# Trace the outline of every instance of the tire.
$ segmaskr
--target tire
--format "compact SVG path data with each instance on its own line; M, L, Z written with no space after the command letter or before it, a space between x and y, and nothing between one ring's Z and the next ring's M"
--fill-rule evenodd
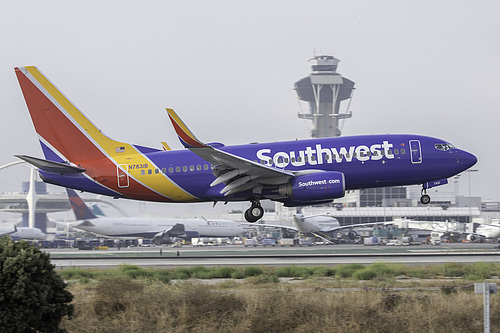
M426 195L422 195L420 199L420 202L425 205L429 203L431 200L429 195L425 194Z

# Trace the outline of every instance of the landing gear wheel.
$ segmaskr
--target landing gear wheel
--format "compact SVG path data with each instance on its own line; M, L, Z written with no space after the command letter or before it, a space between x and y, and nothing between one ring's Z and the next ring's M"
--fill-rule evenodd
M430 196L426 194L425 194L421 196L420 201L421 203L425 205L429 203L431 200Z
M249 209L245 211L245 218L248 222L252 223L255 222L260 219L264 215L264 211L260 204L258 203L252 203L252 205Z

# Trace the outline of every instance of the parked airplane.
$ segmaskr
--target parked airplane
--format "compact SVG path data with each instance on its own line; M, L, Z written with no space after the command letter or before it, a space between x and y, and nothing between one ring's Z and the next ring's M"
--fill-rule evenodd
M369 223L349 225L341 226L337 219L329 215L325 214L311 215L307 216L301 213L294 214L293 223L301 233L314 236L322 239L330 243L335 243L338 232L344 233L353 241L361 241L361 237L356 230L356 228L365 227L373 227L388 224L383 222L379 223Z
M68 223L72 227L108 237L119 238L135 238L139 237L152 238L161 242L168 242L172 238L179 238L190 239L194 237L231 237L240 236L247 231L254 230L259 226L282 227L278 226L254 224L221 219L187 218L183 219L163 218L119 217L99 217L94 214L74 190L67 188L68 196L75 216L78 221ZM284 227L286 229L294 230L294 228Z
M477 235L477 236L486 238L491 239L499 239L500 237L500 224L480 224L476 229L474 234L469 235L466 237L470 240L476 240L477 238L473 236Z
M14 225L12 228L0 227L0 237L7 236L15 240L22 239L43 239L46 235L38 228L22 227L18 227Z
M206 202L251 201L251 206L245 213L246 220L254 223L265 214L259 201L266 199L282 202L285 206L292 207L327 203L344 196L346 190L377 187L422 184L421 203L429 203L430 197L425 193L428 188L447 183L447 179L469 168L477 162L476 157L441 139L416 135L373 135L312 139L281 142L228 146L218 143L206 144L198 140L174 111L167 109L171 122L186 150L167 150L150 148L117 141L110 139L88 119L35 67L19 67L15 71L46 159L21 155L17 156L37 167L42 179L48 183L118 198L170 202Z
M322 233L329 233L338 230L342 228L338 220L331 216L323 214L319 215L313 215L307 216L303 214L299 213L294 215L294 224L300 232L304 234L321 232Z

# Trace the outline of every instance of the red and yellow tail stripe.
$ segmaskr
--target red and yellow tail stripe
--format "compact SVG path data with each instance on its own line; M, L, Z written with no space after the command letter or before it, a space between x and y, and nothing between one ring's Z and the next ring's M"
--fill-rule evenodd
M108 137L98 128L61 92L34 66L14 68L22 90L35 128L42 141L52 148L61 159L86 169L87 176L103 186L135 199L162 201L198 201L198 199L183 189L163 174L155 173L143 176L140 170L124 170L130 174L130 182L127 188L119 188L116 179L118 165L149 165L154 168L154 164L143 154L130 144L113 140Z

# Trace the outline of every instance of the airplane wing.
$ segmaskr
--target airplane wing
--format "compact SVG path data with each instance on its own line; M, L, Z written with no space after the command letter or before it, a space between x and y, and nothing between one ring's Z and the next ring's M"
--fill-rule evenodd
M156 234L153 238L164 238L165 236L169 238L171 237L175 237L182 238L186 237L185 227L183 223L178 223L168 229L166 229Z
M8 228L0 228L0 237L7 236L17 232L18 230L16 225L14 225L12 229Z
M212 187L222 183L226 185L220 192L226 196L244 191L251 190L255 193L259 194L262 188L261 184L284 184L294 175L292 172L278 169L267 166L242 157L231 154L214 147L206 144L198 140L176 113L171 109L167 109L168 115L179 138L182 144L191 151L216 167L213 174L218 178L211 184Z

